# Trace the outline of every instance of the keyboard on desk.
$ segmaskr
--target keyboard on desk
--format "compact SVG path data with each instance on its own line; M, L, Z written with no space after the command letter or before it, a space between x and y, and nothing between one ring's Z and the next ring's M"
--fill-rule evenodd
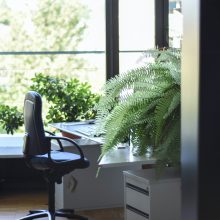
M80 125L82 126L78 125L75 129L75 131L84 135L89 136L94 136L95 130L96 128L94 124L90 124L92 125L88 125L84 126L86 125Z
M99 137L103 135L99 134L101 135L95 135L96 131L96 125L94 120L86 120L88 121L80 122L66 122L61 124L63 125L55 126L58 129L63 130L67 132L69 131L71 133L77 133L77 135L82 134L85 136L90 137Z

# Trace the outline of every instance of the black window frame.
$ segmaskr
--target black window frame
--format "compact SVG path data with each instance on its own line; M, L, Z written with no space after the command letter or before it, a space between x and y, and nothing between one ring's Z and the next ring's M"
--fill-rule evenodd
M106 78L107 80L119 74L119 18L119 0L106 0ZM155 0L155 47L158 48L169 47L168 26L169 0Z

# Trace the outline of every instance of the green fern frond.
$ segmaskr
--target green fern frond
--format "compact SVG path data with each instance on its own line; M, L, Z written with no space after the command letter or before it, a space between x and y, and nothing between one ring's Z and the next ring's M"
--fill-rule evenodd
M172 99L166 114L164 116L165 121L172 113L174 111L178 108L179 105L180 107L180 101L181 97L180 95L180 91L175 91L175 93L173 95L173 99Z
M180 75L181 65L181 51L178 49L168 49L166 50L161 51L159 50L149 50L147 54L154 57L155 59L155 64L159 63L163 63L164 67L170 70L170 73L173 78L178 85L180 85L181 81L180 79L181 73Z
M122 103L114 108L110 115L106 118L105 125L105 130L106 134L105 138L104 147L105 149L109 149L109 146L114 146L126 137L131 129L134 128L135 122L136 124L137 119L141 118L144 113L143 111L143 107L141 107L146 105L146 100L142 99L141 100L139 96L138 102L136 98L132 97L130 98L134 101L132 102L130 101L129 103L127 102ZM119 137L116 139L117 135ZM136 103L139 102L138 104Z
M179 165L180 161L180 118L176 118L173 122L169 129L169 132L166 132L167 135L165 137L163 141L157 147L155 151L155 157L158 158L158 163L167 164L171 164L177 166Z
M154 61L142 67L129 71L125 74L118 75L107 82L104 88L103 96L95 108L97 112L97 132L104 133L104 143L102 149L101 157L129 136L131 136L131 140L137 147L137 151L140 155L145 153L148 145L153 145L156 150L155 154L159 165L172 164L178 164L179 160L180 144L180 67L180 50L154 51L149 53L154 57Z
M155 116L156 129L155 134L155 144L158 145L158 142L159 144L161 138L163 138L162 131L164 131L165 127L165 125L169 124L168 122L170 119L171 121L173 116L171 114L177 109L180 104L180 93L178 89L176 88L166 91L166 92L160 99L157 106L156 105Z

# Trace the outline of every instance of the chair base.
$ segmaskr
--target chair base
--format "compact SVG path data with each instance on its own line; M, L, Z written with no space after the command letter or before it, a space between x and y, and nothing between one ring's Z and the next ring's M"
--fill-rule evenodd
M20 218L17 220L29 220L41 218L46 217L48 217L48 220L54 220L54 217L52 216L51 215L48 211L44 210L39 211L41 210L37 211L36 212Z
M21 220L30 220L39 218L48 217L49 220L55 220L55 216L60 217L65 217L70 219L87 220L88 220L88 218L80 215L75 214L75 211L72 209L58 209L60 210L56 210L55 213L51 213L47 210L33 210L29 211L30 214L21 218L18 219Z

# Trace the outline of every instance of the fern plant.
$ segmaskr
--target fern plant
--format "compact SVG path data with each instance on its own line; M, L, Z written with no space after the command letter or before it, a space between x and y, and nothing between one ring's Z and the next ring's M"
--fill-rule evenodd
M136 146L138 155L142 155L146 153L148 146L153 146L153 154L157 159L157 165L166 166L167 164L175 166L179 164L180 158L180 70L180 50L175 49L161 50L151 50L146 54L154 58L152 62L146 64L142 67L132 70L124 74L116 76L108 81L104 87L104 94L98 103L95 108L97 112L97 134L104 133L104 143L102 150L101 157L113 148L118 144L124 141L127 137L131 137L134 146Z

